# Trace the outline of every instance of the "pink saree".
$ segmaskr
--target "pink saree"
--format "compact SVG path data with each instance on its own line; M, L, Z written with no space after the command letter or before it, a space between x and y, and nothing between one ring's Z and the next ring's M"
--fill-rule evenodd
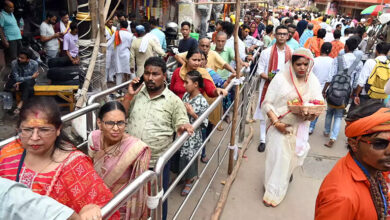
M94 161L94 167L97 172L104 182L110 189L115 196L119 192L141 174L149 168L149 163L151 155L151 150L143 141L131 136L124 137L113 154L108 154L101 148L103 141L103 137L100 130L95 130L90 135L88 141L88 152ZM124 206L119 209L121 215L121 219L129 220L144 219L147 215L146 199L147 195L147 186L143 186Z

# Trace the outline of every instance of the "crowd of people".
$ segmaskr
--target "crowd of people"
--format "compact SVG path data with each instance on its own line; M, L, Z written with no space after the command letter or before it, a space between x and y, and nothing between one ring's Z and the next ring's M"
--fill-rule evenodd
M292 173L296 167L302 165L310 147L308 143L309 135L314 134L318 115L314 114L293 114L287 103L296 102L302 105L308 104L312 99L321 103L326 99L327 107L323 135L330 139L324 146L331 148L337 140L343 117L347 113L345 134L348 138L349 153L339 161L325 179L320 188L316 202L315 219L385 219L389 215L388 208L389 165L388 116L389 109L384 107L387 102L390 84L388 80L390 76L389 53L390 45L382 39L373 48L373 54L367 46L368 37L367 32L373 27L364 19L358 20L340 16L330 17L326 15L320 16L310 13L287 12L277 17L273 16L263 22L260 15L255 15L252 23L250 12L241 27L243 32L247 31L255 38L262 40L264 48L258 62L257 73L261 79L258 103L254 118L260 120L260 143L257 151L266 151L263 205L274 207L280 204L285 197L289 184L293 179ZM247 39L243 33L242 39ZM247 28L252 26L257 29Z
M30 51L20 47L20 30L16 33L12 2L8 1L0 17L0 36L11 61L13 81L10 86L21 91L22 98L15 111L18 116L18 139L1 149L0 158L0 185L9 190L6 197L16 212L20 212L16 198L25 185L37 194L49 196L58 202L26 192L26 197L39 201L59 211L50 214L72 219L101 219L100 208L146 170L153 170L159 158L184 131L192 135L165 165L162 178L164 192L169 187L171 172L181 173L189 163L232 103L235 92L224 89L240 72L236 72L237 63L252 70L260 79L259 96L253 118L260 121L258 152L266 152L263 202L266 207L277 207L284 199L295 168L302 165L310 149L309 136L314 133L319 113L293 113L287 103L294 102L304 105L315 101L327 106L323 135L329 139L325 146L331 148L337 140L344 115L348 111L346 131L349 149L348 155L340 160L324 181L319 192L316 205L316 219L372 219L384 219L388 212L388 190L390 165L389 148L389 109L384 107L390 87L387 83L390 77L389 44L381 41L375 47L375 57L367 52L367 30L371 26L365 21L339 16L333 17L305 12L290 11L278 14L263 10L251 10L246 12L242 19L218 20L209 35L202 35L197 39L191 37L192 23L185 21L180 24L181 38L175 58L179 65L169 79L167 73L167 39L156 18L139 22L133 14L118 13L106 22L105 35L107 43L106 62L106 83L118 85L132 79L121 100L107 102L100 108L97 120L98 129L89 134L88 147L84 153L76 149L63 134L60 110L53 98L35 97L33 87L38 76L38 63L32 59ZM40 37L51 67L80 65L77 22L71 22L67 13L61 13L59 22L54 14L48 13L40 28ZM144 186L113 215L111 219L144 219L148 217L147 200L148 186ZM182 196L188 196L198 175L197 160L187 170L183 178ZM190 125L204 113L219 95L225 96L223 102L204 120L199 128L195 129ZM238 45L237 58L234 45L234 22L240 22ZM204 147L199 162L208 163ZM163 220L167 218L167 200L163 205ZM259 59L252 57L257 49L262 50ZM6 179L24 184L11 183ZM229 114L224 120L230 121Z

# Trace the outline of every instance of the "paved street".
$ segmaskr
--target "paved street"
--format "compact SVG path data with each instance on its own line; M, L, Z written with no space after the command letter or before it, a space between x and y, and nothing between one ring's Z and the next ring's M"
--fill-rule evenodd
M221 219L225 220L248 219L273 219L306 220L313 219L314 215L315 200L317 195L318 190L323 179L340 157L344 156L347 152L346 145L346 139L344 135L344 123L341 130L339 138L331 150L323 145L328 141L322 134L324 123L325 114L323 114L318 121L316 130L310 137L311 149L308 156L305 161L304 166L295 170L293 182L291 183L287 194L283 202L277 208L268 208L264 206L262 202L264 173L264 167L265 153L258 153L257 148L259 137L259 122L251 124L254 129L254 138L248 149L236 179L232 187L225 207ZM227 178L227 160L226 158L217 175L193 219L209 219L213 212L223 186L221 182ZM207 171L200 182L199 186L195 189L193 198L191 198L181 214L177 219L189 219L197 201L206 186L209 182L212 174L211 171ZM169 197L169 212L168 219L171 219L184 198L179 195L183 185L180 185ZM219 132L208 145L208 156L212 147L220 137L221 133ZM223 141L227 143L221 146L225 149L229 140L229 136ZM211 163L213 172L215 165L215 161ZM200 164L200 170L204 167Z
M347 152L346 145L346 139L344 135L344 124L340 131L340 135L333 148L330 149L322 145L327 142L327 138L322 135L325 115L323 113L318 122L314 134L310 136L310 141L311 149L308 156L305 161L304 166L295 170L294 177L284 201L277 208L268 208L264 206L262 202L264 173L264 167L265 153L257 153L258 135L255 140L251 145L246 154L248 158L242 165L236 180L231 189L228 200L221 219L225 220L242 219L283 219L298 220L313 219L316 195L323 179L331 169L340 157L344 156ZM257 135L259 130L256 123L256 133Z

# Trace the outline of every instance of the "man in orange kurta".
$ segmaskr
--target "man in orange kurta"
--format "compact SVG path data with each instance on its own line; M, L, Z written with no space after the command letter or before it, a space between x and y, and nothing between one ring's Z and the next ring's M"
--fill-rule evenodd
M386 204L388 204L387 185L382 172L390 170L390 146L389 142L390 138L390 108L382 108L383 103L372 100L364 104L349 113L346 119L347 123L345 133L348 138L348 147L350 152L344 157L340 159L324 180L319 190L316 202L315 211L315 220L355 220L386 219L388 209ZM370 190L372 187L376 193L371 195Z
M324 29L319 29L317 35L318 36L314 36L308 39L304 45L304 47L310 50L315 56L316 57L320 56L321 52L321 49L322 45L324 42L323 38L324 38L326 34L326 30Z
M337 30L335 30L333 34L334 35L334 39L331 43L332 45L332 49L329 55L330 57L335 58L337 57L340 51L344 49L345 45L340 40L341 35L341 31Z
M315 220L323 220L334 219L347 220L351 219L360 220L377 219L377 214L370 194L368 181L362 170L357 165L350 154L349 152L345 157L341 158L324 180L319 191L316 202L315 213Z

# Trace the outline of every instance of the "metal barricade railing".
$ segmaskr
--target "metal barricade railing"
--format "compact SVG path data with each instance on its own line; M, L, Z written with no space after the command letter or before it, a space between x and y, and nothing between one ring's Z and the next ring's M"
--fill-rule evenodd
M72 112L61 117L62 122L66 122L74 119L87 113L95 110L99 108L101 106L97 103L94 103L78 110ZM6 144L10 143L18 138L18 136L14 136L14 137L9 138L0 142L0 149L6 145Z
M168 161L189 137L188 133L184 132L180 137L173 142L171 146L158 160L155 167L155 171L147 171L142 174L120 192L107 204L102 209L102 216L106 219L110 217L117 210L130 198L130 196L137 192L140 187L147 184L148 182L152 182L151 187L151 195L156 196L162 189L162 173L165 166ZM63 116L61 121L66 122L88 113L87 120L87 129L90 131L96 129L96 116L95 111L100 107L100 103L94 103L97 99L123 88L127 87L131 81L128 81L119 85L100 92L93 95L88 99L87 106ZM222 117L190 162L179 175L177 179L172 183L170 187L159 200L158 207L151 212L151 216L153 220L161 219L162 213L162 204L167 198L192 163L196 162L198 156L217 128L233 107L233 102L232 104ZM232 121L228 126L222 138L219 142L217 147L212 154L210 161L218 154L218 166L213 175L212 178L193 212L191 218L192 219L199 205L216 175L223 160L226 156L228 151L226 147L225 151L221 161L219 157L219 150L223 140L231 126ZM223 100L223 96L221 94L209 107L192 125L196 130L202 124L203 120L207 118L210 114ZM197 180L187 197L181 205L174 218L177 217L199 182ZM5 145L13 141L19 137L15 136L0 142L0 149ZM252 78L257 67L255 66L240 91L242 92L248 85L248 79ZM246 112L246 105L243 101L238 108L243 112ZM210 163L208 163L198 177L202 177ZM242 94L244 100L247 99L251 89L249 92ZM234 86L232 81L225 89L229 90ZM253 57L255 58L259 55L260 49L258 49ZM239 124L245 122L245 118L241 117ZM85 141L77 146L79 147L88 143ZM173 66L176 63L171 63L166 66L169 67ZM237 126L236 131L242 126ZM252 91L253 89L253 85L251 85Z
M155 172L148 171L141 175L137 178L111 200L102 210L102 214L105 219L112 215L125 201L138 190L140 186L147 184L150 180L152 182L151 191L152 196L156 196L162 189L162 172L167 162L188 138L189 136L187 132L184 132L158 160L155 168ZM207 142L215 132L215 128L212 131L196 154L171 186L161 199L159 197L158 207L151 212L152 219L161 219L162 213L162 204L184 174L191 164L195 162L197 157ZM205 118L207 118L212 111L222 102L224 96L219 96L209 107L204 114L201 115L192 125L195 129L199 127ZM96 94L88 100L88 104L92 104L96 99L116 90L123 88L131 82L126 82L114 88ZM212 160L219 150L223 140L231 126L231 122L225 132L217 147L210 158ZM233 106L233 102L232 104L222 117L215 127L219 126L230 111ZM228 151L226 148L222 160L218 160L218 168L214 173L212 179L214 179L219 168ZM190 193L180 207L175 216L176 217L194 190L191 190ZM232 81L225 89L229 90L234 86ZM200 177L203 175L210 163L209 162L199 176ZM202 199L210 186L211 182L210 182L205 192L203 192ZM239 109L243 109L244 103L240 103ZM258 55L260 50L257 50L254 57ZM194 189L199 182L195 182L193 189ZM254 73L253 71L248 78L251 78ZM245 118L241 118L239 122L240 124ZM198 208L201 201L201 199L197 205L196 209ZM194 210L191 217L192 218L195 212ZM244 85L240 91L243 91ZM236 132L239 129L237 125ZM245 109L241 111L247 111ZM95 119L95 116L91 117ZM243 94L244 98L245 94Z
M156 173L152 171L148 170L144 172L122 190L111 200L101 209L103 219L107 219L119 209L123 204L129 200L131 196L135 194L140 188L140 187L144 186L149 182L156 179Z
M162 176L164 168L167 163L171 158L184 143L188 139L189 135L187 132L185 132L177 139L176 139L164 154L160 156L156 163L155 170L157 177L156 186L152 186L156 191L153 193L156 194L162 190ZM208 141L212 134L211 133L207 139L204 142L200 148L194 156L183 170L178 176L174 182L173 182L160 200L158 207L154 210L152 210L152 219L157 220L161 219L162 215L162 203L166 200L173 189L178 183L188 169L193 163L197 161L197 157L200 153L204 147L206 142ZM195 130L199 128L202 123L210 114L223 100L223 96L221 94L209 107L192 125ZM174 219L176 218L193 191L196 187L200 179L196 180L196 181L187 197L181 205L179 209L175 214ZM217 127L221 124L223 119L229 112L233 105L233 103L218 123L212 132L213 133ZM248 79L252 79L255 72L257 68L253 68L253 71L249 74ZM262 49L257 49L253 57L256 59ZM216 151L219 151L222 142L222 138L219 145L211 157L214 157ZM225 89L229 91L233 86L233 81ZM240 90L241 93L248 84L249 83L244 83ZM248 98L248 93L243 94L243 99ZM226 148L223 158L225 157L228 152ZM241 109L244 103L243 101L240 105L239 109ZM207 167L208 163L203 171L200 176L203 174ZM241 118L240 123L246 119ZM219 160L218 170L221 163ZM204 197L205 191L201 198L202 199ZM242 126L237 126L236 130ZM213 176L215 177L217 170ZM196 210L192 214L193 217ZM251 61L249 65L253 64ZM223 135L226 136L227 132ZM200 205L198 203L197 207Z
M218 165L211 177L211 178L204 190L193 211L189 219L194 219L195 214L199 207L217 174L228 152L228 148L226 148L221 159L219 156L221 146L228 132L232 125L232 121L231 121L225 131L218 143L216 148L209 159L209 161L212 161L215 155L218 155ZM247 77L248 81L250 81L245 83L251 83L248 93L241 93L244 100L248 100L253 94L257 80L251 80L254 75L254 72L251 72L250 76ZM245 101L240 103L238 110L239 112L241 109L241 119L237 122L245 127L246 117L246 113L249 107ZM194 191L192 189L178 209L173 219L177 219L178 216L191 196ZM202 145L200 151L198 151L196 155L199 155L203 147L211 137L214 132L216 131L215 127L209 136ZM204 175L211 163L207 163L202 171L199 175L199 180ZM237 126L235 132L236 135L238 130L240 130L240 135L245 132L242 127ZM224 118L229 112L230 108L233 108L234 100L230 107L222 118ZM248 87L244 85L240 90L240 92L245 91ZM193 186L194 190L200 181L196 181ZM256 70L257 62L253 69ZM222 124L222 120L217 124L218 126L221 122ZM247 96L247 98L244 97Z

